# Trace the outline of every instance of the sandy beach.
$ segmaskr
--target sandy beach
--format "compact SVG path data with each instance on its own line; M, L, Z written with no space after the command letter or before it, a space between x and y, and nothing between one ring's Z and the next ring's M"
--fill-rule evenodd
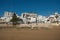
M32 30L30 29L23 29L11 28L6 28L0 29L0 40L60 40L60 27L56 27L52 29L36 29L38 30L34 29Z

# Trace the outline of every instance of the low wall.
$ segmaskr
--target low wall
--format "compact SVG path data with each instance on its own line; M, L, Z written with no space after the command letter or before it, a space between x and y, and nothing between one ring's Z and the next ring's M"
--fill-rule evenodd
M45 23L47 24L43 23L37 23L39 24L33 23L35 24L21 24L16 26L19 27L48 27L52 28L54 26L59 26L60 24L52 23L51 24Z
M47 24L49 23L44 24L46 23L37 23L39 24L34 23L32 24L25 24L15 25L18 27L48 27L59 26L60 24L53 23ZM13 27L13 25L11 24L0 24L0 27Z

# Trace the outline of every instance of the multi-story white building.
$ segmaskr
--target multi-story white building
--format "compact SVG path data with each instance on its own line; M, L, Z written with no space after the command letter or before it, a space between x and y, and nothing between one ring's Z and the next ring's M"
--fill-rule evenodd
M58 21L59 23L60 19L60 15L59 17L60 13L59 15L56 11L54 14L55 15L51 15L48 17L48 21L49 19L50 23L54 23ZM57 18L56 19L56 17L57 17Z
M4 22L9 22L12 18L13 12L6 12L8 11L4 12L3 18L2 16L0 19L3 23Z
M9 12L5 11L4 13L4 17L12 17L13 13L14 12Z
M34 13L22 13L21 18L23 19L24 23L32 23L36 22L36 19L38 15Z

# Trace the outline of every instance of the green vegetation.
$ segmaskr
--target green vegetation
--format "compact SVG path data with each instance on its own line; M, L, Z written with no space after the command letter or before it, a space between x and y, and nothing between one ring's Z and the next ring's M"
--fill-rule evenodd
M24 23L22 19L18 18L15 13L14 13L11 20L9 21L13 23L13 25L20 24L20 23Z
M19 17L18 19L15 13L14 13L10 22L12 22L14 26L15 25L16 25L19 19Z

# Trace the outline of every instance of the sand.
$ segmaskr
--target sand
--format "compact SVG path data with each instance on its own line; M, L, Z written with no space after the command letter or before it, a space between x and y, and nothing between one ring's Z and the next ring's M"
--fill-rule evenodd
M37 29L32 30L28 29L20 29L10 28L12 29L8 28L4 28L6 29L0 29L0 40L60 40L60 29L51 29L45 30L47 29L43 29L35 30Z

